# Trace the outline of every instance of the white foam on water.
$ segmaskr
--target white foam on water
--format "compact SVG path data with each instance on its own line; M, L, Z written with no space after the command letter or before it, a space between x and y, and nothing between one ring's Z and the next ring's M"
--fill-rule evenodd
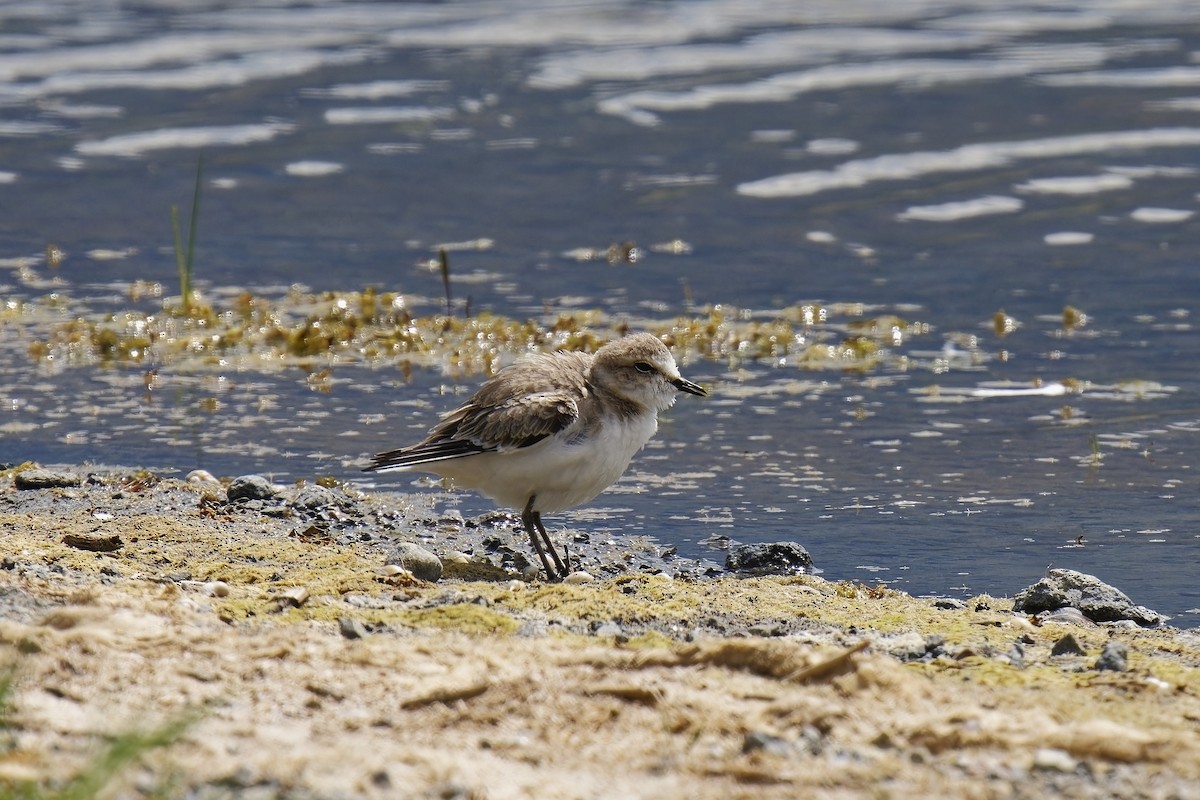
M285 172L289 175L301 177L318 177L340 173L345 169L342 163L313 160L304 160L306 161L293 162L286 165Z
M87 156L118 156L135 157L154 150L201 148L215 146L234 146L265 142L293 131L293 126L286 123L271 123L181 128L165 128L115 136L102 139L81 141L74 147L77 153Z
M976 217L1019 212L1025 204L1018 198L994 195L973 199L926 206L914 206L897 215L897 219L909 221L950 222Z
M1165 224L1183 222L1194 216L1195 212L1191 210L1154 207L1141 207L1131 212L1130 217L1136 221L1155 224Z
M860 188L879 181L910 180L937 173L977 172L1007 167L1023 161L1100 153L1109 153L1165 147L1194 147L1200 145L1200 128L1159 128L1064 136L1025 140L977 143L941 151L922 151L900 154L889 154L845 162L832 169L789 173L740 184L737 188L738 193L747 196L766 198L805 196L838 189Z
M442 107L404 106L406 107L393 106L389 107L348 107L332 108L325 111L324 118L327 123L337 125L371 124L413 122L431 122L450 119L456 115L454 109Z
M1087 232L1065 231L1046 234L1042 239L1047 245L1054 246L1068 246L1090 244L1095 238L1094 234Z
M1017 192L1033 194L1089 195L1105 191L1121 190L1131 188L1134 182L1130 176L1111 173L1091 176L1069 176L1032 179L1014 187Z

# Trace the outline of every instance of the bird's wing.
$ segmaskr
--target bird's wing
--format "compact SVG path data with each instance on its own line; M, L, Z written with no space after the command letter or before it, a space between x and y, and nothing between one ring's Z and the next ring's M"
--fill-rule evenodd
M488 452L504 452L530 446L569 427L579 419L581 405L589 393L586 378L586 369L591 357L573 353L532 357L516 364L485 382L469 402L443 417L424 441L409 447L380 453L373 457L367 471L394 469ZM563 369L563 358L580 359L575 369Z

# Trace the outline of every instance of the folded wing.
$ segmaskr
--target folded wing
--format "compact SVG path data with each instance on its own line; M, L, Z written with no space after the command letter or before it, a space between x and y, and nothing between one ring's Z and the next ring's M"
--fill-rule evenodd
M561 359L567 355L588 358L577 354L559 354L556 361L550 357L536 356L504 370L486 382L469 402L443 417L422 442L408 447L382 452L374 456L364 471L383 471L401 469L488 452L503 452L528 447L570 428L579 418L581 404L589 393L586 381L586 360L563 375ZM537 386L555 386L551 391L530 391ZM548 382L548 371L554 371L553 380Z

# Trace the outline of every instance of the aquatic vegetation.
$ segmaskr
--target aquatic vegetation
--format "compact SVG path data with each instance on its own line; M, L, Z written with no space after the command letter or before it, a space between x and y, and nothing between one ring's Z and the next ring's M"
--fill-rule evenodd
M171 218L174 247L179 277L181 305L181 311L185 314L190 313L193 301L192 282L194 271L194 257L200 202L204 161L202 156L198 159L195 177L186 250L184 249L180 227L178 206L171 205Z
M737 364L765 360L812 370L869 371L892 365L905 368L896 348L911 338L927 335L931 327L857 304L795 306L772 311L753 311L720 304L698 309L693 315L666 320L619 321L596 309L565 310L542 318L519 319L486 312L467 317L449 313L414 314L405 295L369 287L360 291L311 293L294 289L283 297L269 298L242 291L224 305L195 303L177 309L164 300L156 310L92 311L83 303L58 294L61 321L37 329L27 350L33 360L68 365L170 365L191 370L219 368L236 359L240 368L268 370L301 363L436 366L458 376L491 372L525 351L562 349L593 351L607 341L637 327L659 335L683 356ZM158 299L143 288L130 290L130 298Z

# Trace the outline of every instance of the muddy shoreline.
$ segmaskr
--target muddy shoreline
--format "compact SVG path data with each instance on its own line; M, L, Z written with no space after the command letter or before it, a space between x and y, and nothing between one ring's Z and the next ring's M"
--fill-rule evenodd
M952 603L808 575L753 577L718 576L709 563L680 561L650 541L581 536L570 547L592 579L554 585L528 580L521 563L527 543L504 514L467 521L437 512L428 499L328 486L276 487L281 496L229 501L227 484L166 478L141 470L76 468L77 483L16 489L16 469L0 474L0 660L15 678L5 713L11 736L0 751L0 785L49 793L90 768L110 737L194 715L177 742L146 753L113 779L105 796L252 797L839 797L887 794L989 797L1194 797L1200 770L1200 635L1165 625L1100 624L1068 615L1044 622L1013 612L1011 599L982 596ZM401 539L438 555L445 573L435 582L388 562Z

